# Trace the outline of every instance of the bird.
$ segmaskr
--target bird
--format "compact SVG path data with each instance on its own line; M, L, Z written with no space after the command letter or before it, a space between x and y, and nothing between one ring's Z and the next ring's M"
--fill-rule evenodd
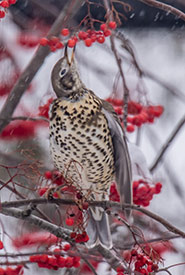
M80 78L75 57L75 49L73 49L70 59L67 47L65 47L64 56L57 61L52 70L51 77L51 81L56 97L51 105L49 114L50 144L51 155L55 166L61 174L70 179L75 187L80 191L83 197L91 201L102 201L109 200L109 195L111 183L116 180L121 202L132 204L132 187L131 183L132 179L131 164L126 137L121 125L118 117L111 104L97 96L94 92L87 88ZM87 247L91 249L100 245L107 249L111 249L113 245L111 235L108 215L103 207L95 206L90 206L86 212L88 216L86 231L89 237ZM131 213L128 208L125 212L128 218Z

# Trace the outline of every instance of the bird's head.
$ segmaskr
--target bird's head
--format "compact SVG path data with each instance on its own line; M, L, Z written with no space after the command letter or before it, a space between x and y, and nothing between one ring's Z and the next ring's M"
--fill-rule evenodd
M58 60L58 61L54 66L54 67L52 71L51 78L53 88L58 98L62 97L66 97L72 93L78 93L79 89L80 91L83 86L83 84L80 78L77 69L74 58L74 51L75 51L74 47L71 56L71 60L69 60L68 52L67 51L67 46L65 49L64 57Z

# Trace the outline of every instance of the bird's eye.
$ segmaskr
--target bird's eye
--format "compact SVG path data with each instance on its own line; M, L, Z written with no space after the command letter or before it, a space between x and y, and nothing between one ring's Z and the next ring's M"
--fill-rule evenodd
M66 69L62 69L60 72L60 76L64 76L66 72Z

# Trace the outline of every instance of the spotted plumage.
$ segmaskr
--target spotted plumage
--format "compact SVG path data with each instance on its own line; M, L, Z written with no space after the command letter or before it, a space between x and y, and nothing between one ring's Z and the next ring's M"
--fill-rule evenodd
M91 91L87 89L81 80L77 71L73 55L70 62L68 58L67 52L65 52L65 56L57 62L52 71L52 82L53 88L58 98L53 101L50 111L50 145L52 157L55 165L58 170L78 188L87 199L100 201L108 199L111 182L115 177L118 183L121 197L126 202L131 202L131 175L130 162L126 142L118 118L111 105L98 97ZM90 209L88 214L90 218L87 227L87 232L91 238L88 243L90 247L100 244L105 247L110 248L112 244L107 215L101 207L95 207Z

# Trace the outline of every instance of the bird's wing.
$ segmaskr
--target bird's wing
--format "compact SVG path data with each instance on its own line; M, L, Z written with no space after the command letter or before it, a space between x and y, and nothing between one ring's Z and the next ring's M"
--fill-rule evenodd
M111 104L107 102L102 100L102 110L108 122L108 125L111 133L114 152L115 169L116 179L117 184L120 195L121 202L124 203L123 202L131 204L132 202L132 182L131 163L128 149L125 135L124 134L123 130L118 117L113 108ZM126 211L127 216L129 216L131 211L127 210Z

